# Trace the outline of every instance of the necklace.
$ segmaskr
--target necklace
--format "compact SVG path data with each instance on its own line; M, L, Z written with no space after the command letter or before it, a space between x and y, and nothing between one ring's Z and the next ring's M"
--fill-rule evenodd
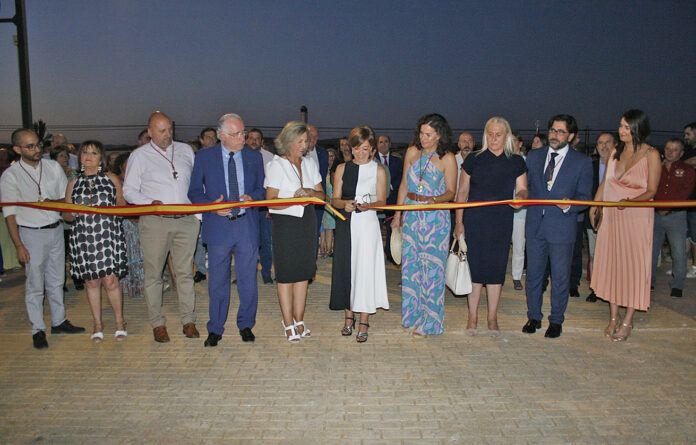
M39 181L37 182L28 170L25 169L21 162L17 162L22 169L37 186L38 190L38 199L39 203L44 201L44 197L42 195L41 185L42 175L42 163L40 159L39 162Z
M419 159L419 180L417 188L417 190L419 194L423 192L424 188L423 183L423 177L434 154L436 154L434 150L428 157L427 161L424 168L423 169L422 161L423 155L422 153Z
M176 170L174 163L174 144L172 143L172 147L171 160L166 157L163 153L150 142L150 145L153 149L157 153L161 156L170 164L172 171L172 175L175 180L179 179L178 178L178 173Z

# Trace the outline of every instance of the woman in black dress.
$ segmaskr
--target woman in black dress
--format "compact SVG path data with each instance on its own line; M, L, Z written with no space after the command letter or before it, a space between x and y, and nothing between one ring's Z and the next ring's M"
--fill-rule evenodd
M460 240L467 234L468 258L473 286L472 292L468 295L468 311L467 333L475 335L477 326L479 297L483 286L487 287L488 315L488 328L492 336L498 336L500 332L497 320L497 307L505 278L510 244L513 226L513 207L497 205L456 211L456 224L454 234ZM526 164L522 157L513 153L513 136L509 123L502 117L493 117L487 121L483 133L482 150L467 157L463 163L456 201L460 202L475 201L493 201L509 199L516 189L516 199L527 199L527 185Z
M100 215L63 213L65 221L75 221L70 234L70 255L72 262L72 274L85 282L88 300L94 321L94 329L91 340L97 343L104 339L101 309L101 286L105 288L115 316L116 330L114 335L117 340L123 340L127 335L122 307L122 296L119 281L127 272L126 248L121 226L121 218L107 215ZM65 198L66 202L91 206L103 206L126 205L122 195L121 183L116 175L104 171L105 150L100 141L86 141L81 145L78 155L82 167L80 173L68 183Z

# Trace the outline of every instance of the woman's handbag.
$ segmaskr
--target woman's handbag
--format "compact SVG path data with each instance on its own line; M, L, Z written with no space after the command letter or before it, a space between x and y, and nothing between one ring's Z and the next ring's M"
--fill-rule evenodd
M397 228L392 230L390 240L390 251L392 258L397 265L401 265L402 253L402 233L401 228Z
M469 294L472 290L472 284L470 272L466 254L467 247L463 238L461 239L454 239L451 246L447 260L445 275L447 285L455 295L462 295ZM455 243L458 246L455 252Z

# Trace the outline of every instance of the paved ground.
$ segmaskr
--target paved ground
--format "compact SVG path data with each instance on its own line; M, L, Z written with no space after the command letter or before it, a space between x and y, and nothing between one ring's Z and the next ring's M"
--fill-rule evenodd
M230 316L228 331L217 348L203 348L203 340L188 340L181 335L173 292L165 294L171 344L155 344L146 320L144 302L125 297L129 336L122 344L109 337L100 345L92 345L87 335L49 336L49 350L33 350L23 302L22 272L10 272L0 286L0 443L253 443L304 444L327 443L516 443L696 443L696 280L689 280L683 300L671 301L663 270L651 311L636 318L634 333L626 343L611 343L601 335L609 314L606 304L572 299L561 339L544 339L543 332L529 336L519 331L526 320L524 294L505 286L500 312L501 338L490 338L484 329L475 337L466 336L466 299L446 298L446 334L437 338L412 338L400 328L399 271L388 268L391 310L372 317L369 341L362 345L339 335L343 315L328 310L330 261L321 259L319 276L310 291L306 320L314 336L294 346L284 341L274 287L261 285L256 343L242 344ZM92 328L84 294L73 290L65 296L70 320ZM208 296L205 286L198 285L199 328L204 338ZM113 331L113 318L105 308L107 331Z

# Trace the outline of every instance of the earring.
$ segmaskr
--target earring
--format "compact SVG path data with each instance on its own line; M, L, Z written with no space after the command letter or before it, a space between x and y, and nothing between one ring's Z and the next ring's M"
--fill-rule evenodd
M101 164L98 168L98 173L101 173L102 172L102 168Z
M80 167L80 172L83 173L84 173L84 164L81 164Z

